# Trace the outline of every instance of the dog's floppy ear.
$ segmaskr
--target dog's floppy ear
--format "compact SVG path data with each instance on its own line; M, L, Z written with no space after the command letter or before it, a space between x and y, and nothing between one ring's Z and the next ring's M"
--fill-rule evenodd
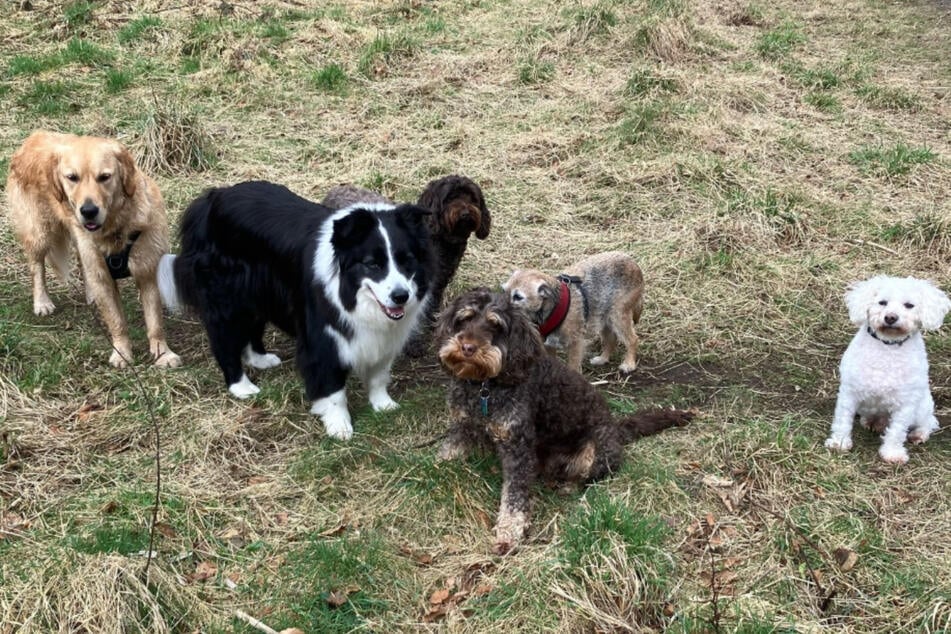
M851 284L845 296L845 302L848 309L850 321L856 325L861 325L865 323L867 319L868 309L870 305L874 300L881 286L883 276L877 276L867 280Z
M937 330L943 325L944 319L951 308L951 302L945 293L932 282L927 280L917 280L920 286L921 298L920 311L922 327L923 330Z
M485 203L483 195L480 188L474 183L472 183L473 192L477 198L481 216L479 226L475 234L478 239L483 239L487 238L490 232L491 224L491 215Z
M545 299L559 299L559 294L546 282L541 282L537 289L537 294L541 297Z
M134 197L137 187L137 169L134 159L129 151L123 145L117 145L115 155L119 165L122 187L125 194L128 198Z
M334 222L331 243L336 251L344 250L362 243L371 232L376 228L378 220L372 212L362 209L356 209Z
M417 227L422 227L426 226L426 218L434 213L428 209L418 205L406 204L402 204L396 207L396 213L405 219L410 226Z
M523 382L538 358L546 354L541 336L536 325L532 322L526 313L511 303L507 295L497 295L495 299L499 311L504 313L507 318L508 333L506 339L507 350L502 372L498 378L513 380L517 382Z

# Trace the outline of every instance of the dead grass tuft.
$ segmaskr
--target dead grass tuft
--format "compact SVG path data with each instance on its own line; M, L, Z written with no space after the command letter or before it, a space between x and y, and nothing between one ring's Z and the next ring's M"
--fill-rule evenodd
M139 162L145 171L166 174L203 171L211 167L216 160L215 153L211 140L198 116L181 105L173 102L160 103L156 100L147 116L138 143Z
M668 63L677 63L689 56L691 40L691 28L684 17L657 17L653 16L646 19L639 27L633 36L633 47L660 61Z
M132 631L147 631L159 634L181 631L186 624L204 622L210 615L206 604L158 562L152 561L148 580L141 578L145 558L134 559L110 554L89 555L76 555L68 562L56 557L40 562L32 561L33 569L28 572L28 581L0 590L0 631L88 632L119 634Z

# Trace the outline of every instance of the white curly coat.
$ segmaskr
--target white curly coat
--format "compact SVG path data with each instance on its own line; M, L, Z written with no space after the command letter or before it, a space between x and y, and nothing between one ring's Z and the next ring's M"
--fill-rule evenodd
M878 276L851 286L845 297L850 319L859 328L845 352L840 365L840 386L830 435L824 445L832 450L847 451L852 447L851 433L855 414L859 415L861 424L877 431L884 429L879 455L885 462L904 464L909 460L904 445L906 438L914 443L923 443L940 426L934 415L934 404L929 385L927 356L921 331L939 329L951 306L947 296L931 282L910 277L904 278Z

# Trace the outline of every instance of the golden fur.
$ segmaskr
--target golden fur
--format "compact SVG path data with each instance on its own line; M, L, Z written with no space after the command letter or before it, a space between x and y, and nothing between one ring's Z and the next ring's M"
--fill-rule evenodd
M11 223L31 266L34 314L47 316L56 309L46 289L45 266L47 258L61 278L68 279L70 244L77 250L84 279L87 301L95 303L112 340L111 365L124 368L132 358L132 350L115 280L110 275L104 256L122 252L132 232L141 232L130 251L128 267L138 289L143 307L151 353L157 366L172 367L180 365L180 358L168 348L164 337L162 311L155 272L161 255L168 251L168 228L163 199L155 182L138 169L129 151L117 141L95 137L55 133L40 130L33 133L12 157L6 189Z

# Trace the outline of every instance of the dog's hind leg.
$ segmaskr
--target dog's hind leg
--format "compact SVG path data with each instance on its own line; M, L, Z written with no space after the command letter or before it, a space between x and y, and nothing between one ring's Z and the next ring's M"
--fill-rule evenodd
M281 359L277 355L267 352L263 342L263 334L267 323L263 320L253 325L249 343L244 349L242 353L242 360L251 367L258 369L264 369L276 367L281 364Z
M241 354L250 338L248 328L235 319L225 320L209 319L204 319L209 338L209 342L212 352L222 371L229 392L237 398L244 399L259 393L260 389L251 381L244 372L241 363Z
M634 326L635 320L630 309L615 310L610 317L608 326L611 328L617 337L625 347L625 356L623 361L619 367L622 372L632 372L636 369L637 363L637 351L639 339Z
M617 338L613 331L609 326L605 326L602 330L601 335L601 342L602 350L600 354L588 360L592 366L600 366L608 363L617 346Z
M939 429L939 425L938 421L934 415L934 403L930 392L927 396L919 405L916 417L917 419L910 430L908 436L908 441L917 444L927 441L931 433Z

